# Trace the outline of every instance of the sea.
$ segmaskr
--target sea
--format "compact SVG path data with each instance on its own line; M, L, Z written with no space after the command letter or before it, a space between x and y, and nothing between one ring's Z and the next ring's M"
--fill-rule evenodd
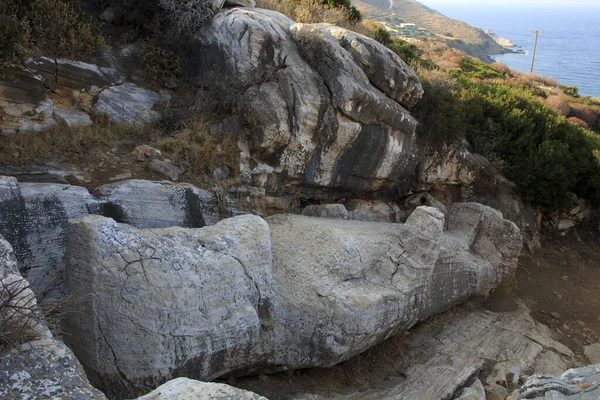
M558 1L517 2L509 0L503 2L492 0L466 1L420 0L424 4L449 17L461 20L484 30L490 29L500 36L508 39L522 48L526 54L491 55L494 59L505 64L510 68L522 72L530 72L535 36L532 32L538 29L539 33L533 72L556 78L559 83L578 87L581 95L600 97L600 0L575 1L571 0Z

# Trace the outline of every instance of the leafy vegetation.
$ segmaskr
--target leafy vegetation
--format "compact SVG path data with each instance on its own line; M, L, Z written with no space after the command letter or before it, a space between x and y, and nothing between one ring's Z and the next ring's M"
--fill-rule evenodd
M0 4L0 67L6 67L8 63L17 61L37 50L43 51L46 56L67 56L75 58L82 58L95 52L105 43L98 22L71 2L64 0L3 0Z
M323 0L323 4L330 8L337 8L341 7L345 9L347 13L347 17L350 22L359 22L362 20L362 16L360 12L356 7L352 5L350 0Z
M461 70L449 72L438 70L420 70L425 92L424 98L415 108L414 113L421 122L420 133L430 144L436 141L453 142L465 138L470 142L475 152L482 154L502 167L502 172L519 187L523 198L544 209L555 209L567 206L571 193L600 203L600 136L584 128L585 121L576 118L569 121L558 111L544 103L533 86L521 83L510 85L507 74L470 58L465 58L459 63ZM584 116L598 118L588 111ZM551 97L563 99L556 95Z

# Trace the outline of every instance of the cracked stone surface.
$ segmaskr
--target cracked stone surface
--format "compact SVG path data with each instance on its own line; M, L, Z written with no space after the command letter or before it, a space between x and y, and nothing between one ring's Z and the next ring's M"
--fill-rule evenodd
M105 400L106 398L102 393L90 385L80 364L71 351L61 342L51 339L46 339L27 343L17 348L0 353L0 362L3 366L0 370L0 398L7 399L32 399L46 400L63 399L86 400Z
M484 295L512 275L522 244L518 228L495 211L477 204L458 204L450 211L449 230L444 232L444 216L437 208L419 207L404 224L388 224L283 215L263 219L248 215L231 218L201 229L168 228L141 230L98 216L85 216L69 223L67 274L68 292L83 299L81 313L68 315L68 342L90 374L90 379L104 389L137 395L179 375L208 381L229 372L243 373L332 365L349 358L435 314L472 296ZM453 224L453 217L469 218L470 225Z
M261 355L264 339L258 314L263 296L269 298L271 261L269 230L267 224L259 217L243 216L223 221L214 226L201 229L166 228L143 231L96 215L73 220L69 225L68 292L83 299L81 313L71 314L66 329L75 334L67 336L67 342L90 373L90 379L110 392L123 392L136 396L175 376L211 379L231 370L252 366Z
M132 180L101 186L99 200L91 195L86 188L65 184L21 182L12 177L0 176L0 233L11 244L18 262L21 274L28 279L37 295L51 300L56 299L64 292L65 280L64 276L66 231L68 219L90 214L101 214L143 228L152 228L174 226L197 227L215 224L219 219L219 208L214 194L189 184Z
M559 376L552 376L541 374L530 377L519 391L519 400L529 399L538 400L597 400L600 396L600 364L596 364L580 368L572 369L568 370Z

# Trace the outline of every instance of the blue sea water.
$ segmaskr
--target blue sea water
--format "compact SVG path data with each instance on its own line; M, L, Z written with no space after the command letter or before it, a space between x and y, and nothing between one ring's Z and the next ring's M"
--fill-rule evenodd
M529 73L534 42L533 30L544 30L539 36L533 72L555 77L560 83L579 87L580 94L600 97L600 1L590 1L579 3L571 1L531 4L484 2L466 4L458 2L438 0L421 0L422 3L449 17L465 21L471 25L484 29L490 29L498 35L509 39L528 53L524 55L519 54L493 55L495 59L518 71Z

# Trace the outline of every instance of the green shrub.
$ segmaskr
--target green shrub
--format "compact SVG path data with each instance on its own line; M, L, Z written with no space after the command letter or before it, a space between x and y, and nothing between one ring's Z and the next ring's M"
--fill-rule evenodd
M570 96L575 97L580 97L578 90L578 87L574 86L563 85L559 85L559 88L563 90L564 93Z
M331 8L337 8L341 7L345 9L347 13L348 17L347 17L350 22L359 22L362 20L362 16L360 12L356 7L352 5L350 0L323 0L323 4Z
M482 79L505 78L505 73L497 70L493 68L488 65L469 57L464 57L459 65L462 71L463 75L474 78Z
M553 110L543 104L527 90L503 85L492 85L463 80L458 94L463 106L466 138L472 143L475 151L491 157L503 160L505 166L503 173L519 187L523 198L545 209L557 209L567 205L570 193L598 202L600 198L600 165L595 153L600 147L600 137L568 121Z
M0 68L4 67L11 62L16 62L33 53L42 53L49 56L63 56L73 58L80 58L93 54L101 47L104 42L99 23L93 18L71 2L64 0L1 0L0 5Z

